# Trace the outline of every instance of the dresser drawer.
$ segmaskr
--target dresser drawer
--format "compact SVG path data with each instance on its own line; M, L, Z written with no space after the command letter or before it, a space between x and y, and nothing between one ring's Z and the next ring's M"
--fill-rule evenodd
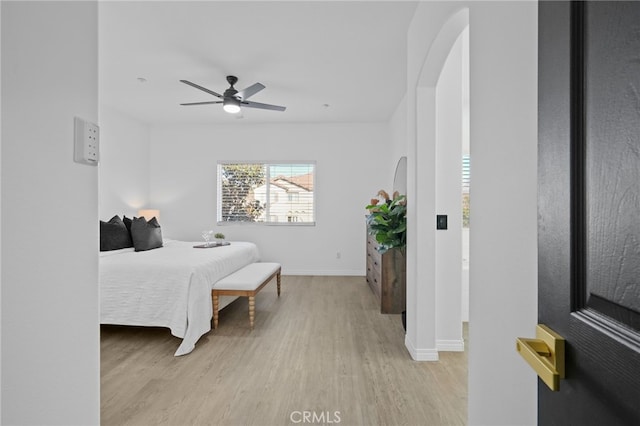
M377 251L378 244L374 236L367 234L366 247L366 282L374 293L380 302L380 312L398 314L405 310L406 300L406 263L404 254L398 251L398 249L392 249L383 254Z
M379 300L381 297L382 290L381 289L381 275L379 271L378 271L373 270L370 274L367 274L367 281L371 289Z
M375 250L371 250L367 251L367 265L368 269L370 267L374 269L380 269L381 261L381 255L374 249Z

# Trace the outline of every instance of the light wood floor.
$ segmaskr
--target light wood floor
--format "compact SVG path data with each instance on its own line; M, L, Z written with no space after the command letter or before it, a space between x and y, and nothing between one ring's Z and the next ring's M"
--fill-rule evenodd
M303 425L304 410L316 416L314 424L360 425L459 425L467 423L467 353L440 353L440 362L414 362L405 348L400 315L382 315L363 277L320 277L283 276L281 297L277 299L275 282L269 284L256 296L256 321L254 331L249 331L247 298L241 298L220 312L219 328L200 338L193 353L180 357L172 356L180 342L166 329L110 326L101 326L101 420L104 425Z

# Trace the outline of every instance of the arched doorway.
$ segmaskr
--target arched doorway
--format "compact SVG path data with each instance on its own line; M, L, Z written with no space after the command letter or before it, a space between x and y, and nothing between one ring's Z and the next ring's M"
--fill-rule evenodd
M469 12L467 8L457 12L445 23L432 44L425 59L416 88L416 143L412 150L414 161L410 162L409 178L414 185L409 185L408 196L415 200L408 213L409 227L413 221L415 231L412 251L407 260L407 330L405 345L415 360L438 360L438 350L463 350L461 310L462 259L461 236L461 208L444 214L456 216L455 224L460 223L458 232L436 231L435 217L448 202L442 201L451 195L448 189L440 184L449 179L443 175L447 168L444 164L439 170L439 154L445 154L449 162L451 153L443 153L442 146L438 149L438 141L443 142L452 137L443 128L443 110L456 107L438 101L438 82L451 51L469 24ZM458 278L452 286L450 264L453 260ZM462 99L460 99L457 113L462 124ZM457 151L461 152L462 125L457 130L460 135ZM458 162L457 170L461 170L461 154L453 160ZM460 206L460 189L455 195ZM456 184L461 185L460 172ZM453 253L454 260L446 253Z

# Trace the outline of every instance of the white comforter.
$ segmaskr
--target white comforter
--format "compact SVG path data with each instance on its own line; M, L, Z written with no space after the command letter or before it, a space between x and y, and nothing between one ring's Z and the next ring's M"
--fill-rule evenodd
M210 330L212 313L211 288L215 282L248 264L259 261L259 253L255 244L246 242L233 242L228 246L203 249L192 247L199 243L170 240L164 240L164 247L142 252L134 252L133 248L100 253L100 284L101 324L168 327L173 335L184 340L176 351L175 356L187 354L193 350L198 339Z

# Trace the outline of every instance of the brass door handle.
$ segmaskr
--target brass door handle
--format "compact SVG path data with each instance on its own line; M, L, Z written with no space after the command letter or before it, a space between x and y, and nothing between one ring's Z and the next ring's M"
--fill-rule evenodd
M565 339L544 325L540 324L536 326L536 339L520 338L516 338L516 349L518 352L536 372L542 381L553 391L559 391L559 381L565 377Z

